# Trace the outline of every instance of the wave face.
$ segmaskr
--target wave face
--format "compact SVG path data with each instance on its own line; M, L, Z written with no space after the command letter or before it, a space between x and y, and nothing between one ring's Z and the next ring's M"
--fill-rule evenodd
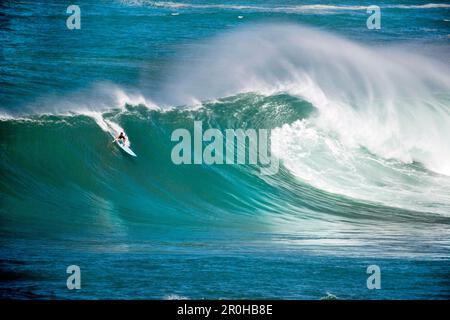
M372 152L365 146L348 142L332 127L326 129L320 115L321 110L302 98L285 92L266 95L254 93L244 93L205 103L200 107L165 110L152 110L143 105L125 105L124 109L68 115L38 115L2 121L2 191L5 212L16 213L8 218L21 224L41 218L41 212L55 212L46 217L48 225L62 222L71 217L69 228L108 223L108 229L135 222L146 228L152 225L186 226L213 225L218 228L230 227L249 231L262 226L280 233L298 229L306 231L304 224L299 222L297 226L292 221L311 220L311 234L318 231L324 222L349 218L348 227L362 224L369 229L380 223L391 222L405 232L416 223L444 223L445 230L449 221L450 198L446 191L450 185L450 177L431 171L423 163L383 157ZM174 165L169 157L175 144L170 139L171 132L179 128L186 128L192 132L194 120L202 121L204 128L234 128L271 129L271 153L281 161L280 173L272 176L261 176L257 167L249 165ZM110 133L125 130L131 141L131 147L140 156L131 160L110 142ZM97 221L99 215L108 215L121 216L116 222L104 217ZM341 228L340 222L332 228Z
M239 10L256 19L267 18L266 5L220 5L203 2L185 3L138 1L117 1L95 13L86 11L86 18L94 16L100 25L91 24L89 34L80 33L79 45L86 49L78 60L61 41L42 41L48 56L73 58L73 70L60 77L61 70L43 69L59 60L43 61L34 67L24 63L23 69L3 68L0 118L0 241L0 297L37 298L74 298L61 285L58 273L69 265L79 262L87 279L79 298L222 298L412 298L448 298L450 211L450 78L448 45L438 42L449 27L442 27L430 44L434 55L424 53L423 43L389 43L390 34L377 33L375 43L363 43L364 33L350 39L296 23L259 23L216 34L216 29L227 28L238 19L226 11ZM175 142L169 140L174 129L185 128L192 132L194 120L202 121L204 129L271 129L270 152L281 161L278 174L263 177L257 165L175 165L170 158ZM302 10L341 11L364 10L352 2L321 5L293 3L288 9L275 4L269 10ZM366 267L371 264L380 265L385 273L382 292L369 292L365 285ZM125 130L138 157L132 159L111 143L111 132ZM410 12L448 10L444 4L407 4L386 2L386 7ZM5 37L9 53L20 50L28 38L22 33L23 38ZM136 25L120 25L118 17L107 13L129 12ZM108 41L100 55L89 52L104 36ZM179 27L180 39L166 30L168 20ZM162 23L154 33L148 31L147 18ZM15 24L21 19L19 13L9 27L16 32L29 32ZM85 67L104 56L98 71ZM110 23L123 29L123 33L102 29ZM342 26L347 17L336 14L336 26ZM407 29L405 38L414 40L418 32ZM47 7L41 3L30 9L45 12ZM205 19L204 9L218 14ZM174 48L183 53L167 57ZM15 54L7 54L8 61L14 61ZM180 16L167 15L176 9ZM54 33L65 40L68 34ZM361 18L351 13L352 22ZM305 14L294 19L310 19ZM65 81L69 73L74 83ZM129 83L144 83L142 88ZM136 43L144 47L134 51ZM196 45L186 45L186 38Z

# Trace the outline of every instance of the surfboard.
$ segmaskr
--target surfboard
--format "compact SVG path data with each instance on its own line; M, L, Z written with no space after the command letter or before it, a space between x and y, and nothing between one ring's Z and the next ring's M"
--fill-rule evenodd
M118 141L115 141L118 146L125 152L131 156L136 157L138 156L131 150L131 149L128 145L124 144L121 140L116 140ZM114 138L117 138L112 134L110 135ZM128 137L127 138L128 140Z
M128 154L134 157L137 157L137 155L131 150L129 146L127 146L121 141L116 141L116 142L120 148Z

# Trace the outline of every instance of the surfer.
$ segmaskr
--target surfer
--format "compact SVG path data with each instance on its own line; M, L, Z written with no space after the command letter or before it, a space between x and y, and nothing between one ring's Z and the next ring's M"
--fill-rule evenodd
M130 148L130 143L128 140L128 138L122 130L119 135L117 137L116 136L112 142L113 143L117 142L118 146L125 152L130 155L134 157L138 157L137 156ZM111 133L111 134L113 137L115 136Z
M119 136L116 137L113 142L119 141L123 141L122 142L125 146L126 139L127 139L123 131L121 132L120 132Z

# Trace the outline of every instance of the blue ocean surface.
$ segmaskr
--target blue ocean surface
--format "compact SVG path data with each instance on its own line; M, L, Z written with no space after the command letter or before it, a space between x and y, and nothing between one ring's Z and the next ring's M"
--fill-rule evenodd
M450 4L444 1L291 1L149 1L145 0L7 1L0 2L0 299L450 299ZM253 164L177 165L171 160L173 130L184 128L193 133L194 121L201 121L204 129L270 129L270 153L280 162L278 173L264 176ZM133 159L111 142L111 134L125 131L137 156ZM81 289L68 290L66 267L73 265L81 267ZM73 4L80 6L81 29L67 29L68 7ZM378 5L381 13L381 29L369 29L367 6ZM379 266L381 288L368 288L368 266Z

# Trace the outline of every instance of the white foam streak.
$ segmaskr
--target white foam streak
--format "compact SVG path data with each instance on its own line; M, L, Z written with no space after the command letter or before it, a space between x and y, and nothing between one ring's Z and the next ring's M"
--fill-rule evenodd
M440 3L427 3L429 4L417 5L391 5L385 6L389 8L409 9L426 9L445 8L450 8L450 4Z
M147 5L158 8L177 9L212 9L235 10L247 10L269 12L303 12L326 13L336 11L355 11L366 10L369 6L353 5L332 5L316 4L287 6L271 6L249 5L219 4L215 3L207 4L202 4L178 2L166 1L134 0L122 0L122 4L137 6ZM450 8L450 4L440 3L427 3L429 4L417 5L405 5L401 4L387 5L380 5L381 8L400 9L423 9Z

